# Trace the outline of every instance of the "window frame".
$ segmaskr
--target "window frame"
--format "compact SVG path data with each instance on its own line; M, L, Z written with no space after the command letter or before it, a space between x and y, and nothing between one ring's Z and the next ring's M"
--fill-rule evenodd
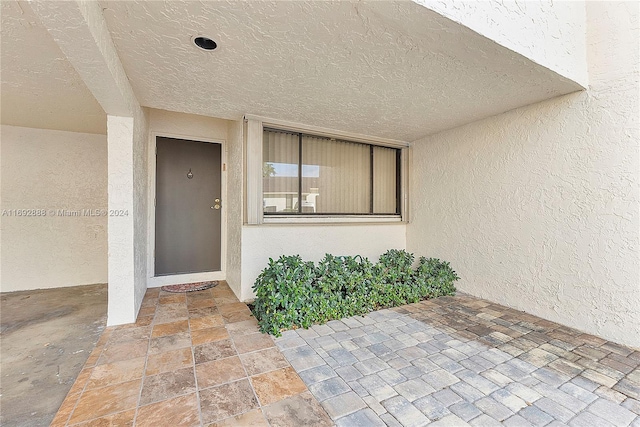
M396 147L389 147L383 146L369 142L355 141L348 140L344 138L333 138L308 132L294 131L287 129L279 128L268 126L263 126L263 132L282 132L297 135L298 139L298 161L297 165L298 171L297 181L298 208L297 212L265 212L263 208L262 214L266 217L298 217L302 216L315 217L332 217L341 216L350 217L354 216L373 217L377 216L384 217L401 217L402 176L401 171L401 149ZM303 140L305 136L333 140L337 142L360 144L369 147L369 212L355 213L348 213L332 212L334 213L303 212L302 200L303 180ZM396 186L395 193L396 207L395 212L374 213L374 147L380 147L394 150L396 159ZM262 162L264 166L265 160L263 156Z
M403 141L376 137L290 122L253 115L245 114L244 119L245 163L244 185L245 195L244 224L249 225L325 224L378 223L382 224L391 223L407 223L409 215L409 202L408 198L409 186L410 143ZM298 133L325 138L333 138L339 140L389 148L399 149L400 167L395 170L400 176L400 180L396 179L396 186L401 187L396 203L399 207L399 214L340 214L278 213L269 213L265 215L263 204L263 136L265 128L292 133Z

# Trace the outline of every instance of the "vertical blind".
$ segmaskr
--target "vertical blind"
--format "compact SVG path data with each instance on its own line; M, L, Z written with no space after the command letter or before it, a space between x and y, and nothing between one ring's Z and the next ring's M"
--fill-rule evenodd
M398 150L381 147L373 147L373 213L383 213L396 212L397 182L398 177L396 171Z
M263 136L263 208L265 214L399 214L398 199L399 150L396 149L270 129L265 129Z
M265 212L297 213L299 185L299 135L285 132L265 132L263 136L263 203Z

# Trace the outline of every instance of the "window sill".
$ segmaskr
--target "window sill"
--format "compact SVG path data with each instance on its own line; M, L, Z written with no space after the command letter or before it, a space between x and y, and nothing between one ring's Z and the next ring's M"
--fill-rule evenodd
M369 215L337 216L306 216L302 215L298 216L281 216L272 215L263 217L263 224L327 224L350 223L399 223L403 222L402 217L398 215L387 215L373 216Z

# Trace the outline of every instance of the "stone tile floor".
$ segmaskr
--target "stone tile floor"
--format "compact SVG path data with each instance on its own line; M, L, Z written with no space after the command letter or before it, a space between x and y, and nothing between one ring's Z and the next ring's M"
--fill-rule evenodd
M640 426L640 352L524 313L466 295L442 298L318 325L306 330L288 331L275 340L258 332L256 323L245 304L240 304L225 282L210 290L184 294L171 294L149 289L136 324L106 329L53 421L52 426L326 426L420 426L424 425L523 426Z
M420 426L424 425L521 426L640 426L640 352L503 306L465 295L446 297L332 322L305 330L287 331L275 343L338 426Z
M157 288L147 291L136 323L106 329L54 418L51 426L270 426L331 426L332 422L269 336L258 332L257 323L245 304L239 302L225 282L212 289L184 294L166 293Z

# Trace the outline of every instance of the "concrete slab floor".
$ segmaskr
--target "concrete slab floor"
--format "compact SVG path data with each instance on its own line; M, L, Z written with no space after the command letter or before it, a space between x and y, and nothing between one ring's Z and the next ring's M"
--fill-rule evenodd
M7 293L0 294L0 425L5 427L16 426L48 426L52 420L106 326L107 302L107 284L92 285Z

